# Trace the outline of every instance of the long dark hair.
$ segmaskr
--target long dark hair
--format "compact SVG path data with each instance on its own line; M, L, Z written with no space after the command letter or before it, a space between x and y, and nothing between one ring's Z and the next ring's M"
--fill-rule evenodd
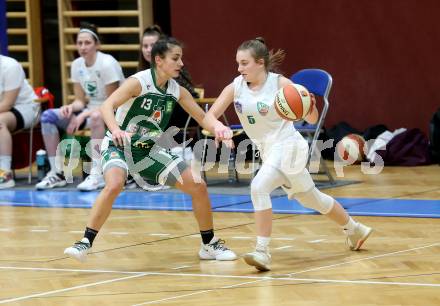
M162 37L154 44L151 53L151 66L154 67L156 66L155 59L156 56L159 56L161 58L165 58L167 52L171 50L174 46L182 47L182 44L176 39L172 37Z
M148 69L152 66L151 65L144 57L142 51L142 43L143 37L148 36L157 36L158 38L159 39L165 35L159 25L152 25L144 29L141 40L141 44L139 53L138 62L138 71L140 71Z
M139 69L145 70L155 66L154 61L155 56L158 55L163 58L166 52L170 50L173 46L177 46L182 47L182 45L179 41L172 37L164 36L166 35L161 34L158 41L155 43L151 52L151 57L152 63L148 63L143 56L142 51L140 53L140 57L143 61L139 60ZM178 82L179 86L180 85L187 89L194 98L198 98L199 97L198 93L194 90L194 86L192 82L192 79L188 71L184 65L180 72L178 77L174 79ZM156 35L154 34L150 34L156 31L155 33L159 33L151 27L145 30L144 33L149 33L143 35Z

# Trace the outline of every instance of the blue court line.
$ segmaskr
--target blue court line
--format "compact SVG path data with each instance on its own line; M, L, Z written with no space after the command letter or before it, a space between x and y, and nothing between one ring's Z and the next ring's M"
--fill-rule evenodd
M415 217L440 218L440 200L426 200L400 199L354 198L336 198L351 215L366 216L384 216L407 217ZM272 203L274 213L285 214L318 214L317 212L303 207L295 200L288 200L286 196L273 198ZM233 205L216 209L214 211L235 212L253 212L252 203L248 202L240 205Z
M57 208L89 208L91 207L99 192L59 191L54 190L46 191L24 190L0 190L0 206L50 207ZM182 193L144 192L122 192L115 202L113 207L119 209L159 210L179 210L188 211L192 210L191 197ZM213 208L217 207L214 203L218 203L217 206L232 205L238 203L250 201L250 197L246 195L224 195L214 194L210 196Z
M397 199L357 198L336 198L344 206L351 215L380 216L419 217L440 218L440 200ZM60 208L90 208L99 192L58 191L10 190L0 190L0 206L14 206ZM191 197L182 193L166 192L123 192L116 200L113 207L117 209L150 210L192 211ZM220 212L242 212L249 213L254 211L249 195L236 195L210 194L213 210ZM274 213L289 214L318 214L314 211L303 207L294 200L288 200L286 196L272 198L273 208Z

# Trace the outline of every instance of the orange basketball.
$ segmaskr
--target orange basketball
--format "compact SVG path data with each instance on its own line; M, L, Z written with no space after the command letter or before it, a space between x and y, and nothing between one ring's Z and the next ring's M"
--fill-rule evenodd
M364 149L365 145L365 141L363 137L359 135L355 134L350 134L341 139L336 146L336 151L339 158L343 161L352 164L363 160L365 156Z
M295 121L304 119L312 108L313 106L311 96L309 92L304 86L297 84L289 84L280 89L279 90L276 95L274 103L276 111L280 117L286 120Z

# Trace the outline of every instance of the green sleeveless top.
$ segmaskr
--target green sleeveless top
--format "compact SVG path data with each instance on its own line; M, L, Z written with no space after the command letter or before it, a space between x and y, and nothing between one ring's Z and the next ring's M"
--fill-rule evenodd
M156 85L155 69L147 69L131 76L140 82L142 89L140 95L123 104L117 109L115 118L121 130L133 133L131 140L132 146L139 147L149 147L154 144L155 140L164 130L167 126L175 106L180 96L180 87L174 79L170 79L167 83L166 91L160 88ZM111 133L107 130L107 136L111 137Z

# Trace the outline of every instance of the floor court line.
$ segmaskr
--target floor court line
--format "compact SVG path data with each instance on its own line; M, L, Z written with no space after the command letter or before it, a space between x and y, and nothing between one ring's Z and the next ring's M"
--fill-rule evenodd
M270 279L299 281L333 283L344 283L355 284L386 285L390 285L411 286L411 284L414 286L423 286L423 284L417 283L405 283L401 282L395 283L386 282L358 281L329 280L317 280L305 279L293 278L290 277L286 278L268 278ZM383 254L369 257L362 259L331 265L326 266L318 267L314 269L305 270L293 273L287 274L289 276L322 269L332 267L348 264L365 260L383 257L396 254L430 247L440 245L440 243L435 243L430 245L414 248L388 253ZM205 290L189 294L170 297L164 299L156 300L138 304L132 305L135 306L146 305L151 304L158 303L169 300L174 300L192 295L201 294L209 292L216 290L215 288L210 290ZM218 289L223 289L242 286L247 284L261 282L267 280L267 278L263 278L258 280L236 284L231 286L223 287ZM440 287L440 284L426 284L430 287Z
M348 264L379 258L399 254L432 247L440 246L440 242L432 244L398 251L376 255L349 261L345 261L340 263L322 266L314 268L280 275L271 277L267 276L262 277L246 276L225 275L211 274L185 273L151 272L153 271L131 271L111 270L89 269L80 269L58 268L23 267L7 266L0 266L0 270L25 270L42 271L65 272L73 272L96 273L130 274L143 274L163 276L173 276L196 277L208 277L231 278L254 279L270 280L271 279L281 279L279 278L286 275L289 276L296 275L308 272L331 268Z
M308 272L320 270L328 268L331 268L344 265L358 262L367 260L379 258L403 253L432 247L439 246L440 242L439 242L431 244L414 248L403 250L377 255L372 256L344 262L336 264L329 265L305 270L291 273L288 273L289 276L296 275Z
M269 279L263 279L231 285L212 289L199 291L177 296L165 298L157 300L150 301L138 304L134 304L131 306L136 306L152 304L181 298L204 293L210 292L221 289L225 289L243 286L244 285L255 283L267 280L272 280L295 281L311 283L326 283L347 284L354 285L352 284L373 285L386 285L411 286L434 287L440 287L440 284L418 283L394 282L365 281L359 280L361 281L340 280L322 279L284 278L271 278Z
M71 287L60 289L34 294L13 298L8 299L4 300L0 300L0 304L15 302L29 299L39 297L45 296L68 291L95 286L120 281L141 277L142 277L148 274L144 273L143 274L133 275L119 278L113 279L97 282Z
M296 278L290 277L293 275L330 268L367 260L379 258L402 253L436 246L440 245L440 242L428 245L377 255L336 264L323 266L286 274L289 277L277 276L246 276L224 275L208 274L186 273L168 273L164 272L132 271L103 270L85 269L42 268L26 267L0 266L1 270L20 270L78 272L93 273L109 273L132 274L129 276L98 282L45 292L4 300L0 300L0 304L8 302L13 302L21 300L50 295L54 294L113 282L150 275L155 276L202 277L223 278L236 279L253 279L253 281L242 282L238 284L230 285L212 289L199 291L188 294L137 304L135 305L145 305L173 299L181 298L193 295L205 293L220 289L224 289L243 286L247 284L265 281L269 280L274 281L293 281L327 283L349 284L372 285L403 286L434 287L440 287L440 284L432 283L398 282L388 282L361 280L344 280L324 279Z
M166 301L173 300L181 298L205 293L214 291L220 289L226 289L236 287L236 285L230 285L226 286L223 286L219 288L217 288L206 290L199 291L186 294L177 296L170 297L152 301L145 302L137 304L133 304L132 306L138 306L152 304L158 303ZM254 283L262 281L263 280L255 280L257 281L252 281L244 283L240 283L239 285L242 286L242 285Z

